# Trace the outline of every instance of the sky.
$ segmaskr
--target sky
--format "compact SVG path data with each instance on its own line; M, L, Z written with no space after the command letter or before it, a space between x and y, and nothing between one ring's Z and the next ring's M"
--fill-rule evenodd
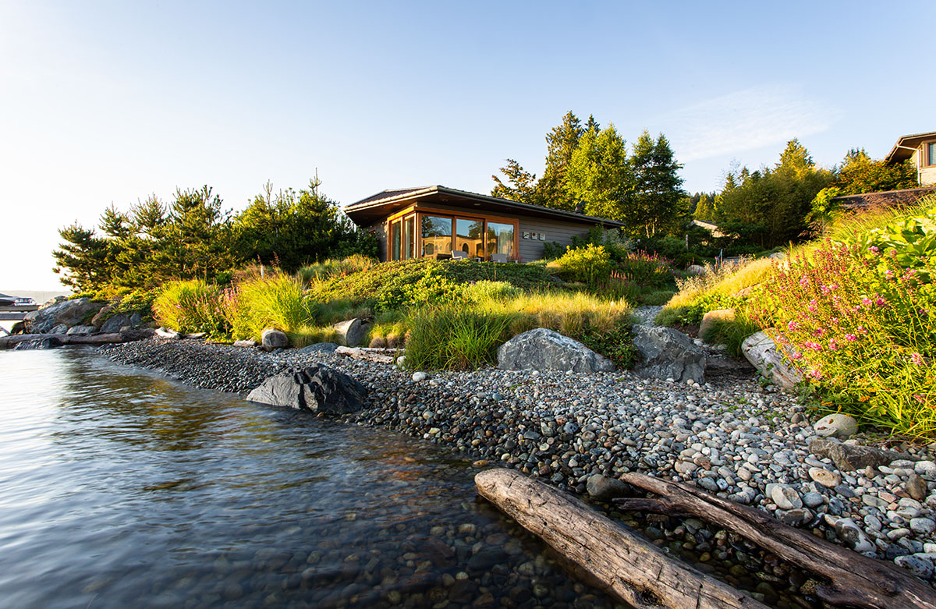
M0 0L0 239L4 253L0 269L0 291L59 289L52 253L60 241L57 230L75 222L91 228L109 204L125 210L152 194L167 202L177 190L210 185L232 211L243 210L268 180L277 188L304 188L317 173L324 193L344 206L385 189L436 184L489 194L493 176L509 157L539 175L545 162L545 135L567 111L613 125L631 143L645 130L669 138L689 192L717 190L732 163L755 168L776 163L787 140L798 137L819 164L831 168L853 147L864 147L873 158L883 158L902 135L936 130L936 82L930 50L936 2L654 2L354 1L328 2L80 1Z

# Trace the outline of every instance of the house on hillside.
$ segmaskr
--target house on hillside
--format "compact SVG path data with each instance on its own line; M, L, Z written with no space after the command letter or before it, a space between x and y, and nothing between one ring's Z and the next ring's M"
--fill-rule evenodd
M918 171L918 181L921 187L936 185L936 131L925 133L904 136L899 139L885 160L888 164L902 162L911 157Z
M375 231L378 237L381 261L405 260L415 258L469 258L499 262L527 262L543 259L544 243L555 242L563 246L571 245L573 236L584 236L592 227L621 228L623 223L573 212L517 202L458 190L437 185L417 188L386 190L347 206L344 211L359 227Z

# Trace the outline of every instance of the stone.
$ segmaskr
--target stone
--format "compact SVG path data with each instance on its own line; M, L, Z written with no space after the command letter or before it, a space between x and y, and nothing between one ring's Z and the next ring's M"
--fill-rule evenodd
M678 472L682 474L690 474L699 468L692 462L687 462L681 461L674 464L674 469Z
M29 333L47 333L54 327L61 324L71 327L82 324L86 319L90 321L107 303L103 301L93 301L85 296L81 298L61 301L42 307L38 310L27 314L24 319Z
M139 326L142 322L142 315L138 312L132 312L129 319L131 327L135 328Z
M41 339L34 339L17 343L13 349L15 351L53 349L61 346L63 342L56 336L48 336Z
M690 379L700 384L705 384L706 355L704 351L693 343L687 335L670 328L641 325L634 325L633 343L641 355L641 360L633 369L637 375L647 378L666 379L670 378L677 382L684 383Z
M334 353L338 349L339 345L331 342L321 342L298 349L297 353L303 354L310 353Z
M928 493L927 485L925 480L914 472L915 473L910 474L905 485L906 490L912 499L916 500L921 502L925 500Z
M255 347L260 344L254 340L249 339L247 340L238 340L233 343L234 347L249 348Z
M871 466L875 467L888 464L894 460L910 458L907 454L866 446L841 442L833 438L820 438L812 441L809 445L809 450L813 455L830 458L838 469L842 471L850 471L862 469Z
M714 336L714 332L721 323L733 322L735 319L735 310L731 308L710 311L704 314L699 327L699 335L705 342L712 343L718 338Z
M164 327L160 327L155 329L155 333L158 337L166 339L177 340L182 338L182 334L175 330Z
M841 483L841 476L838 474L824 468L812 467L808 469L808 474L811 480L828 488L834 488Z
M429 377L426 373L421 371L418 371L414 373L413 372L412 379L414 382L420 382L425 380Z
M825 502L825 498L819 493L815 492L806 492L802 497L803 504L807 507L812 508L819 506Z
M932 534L936 529L936 521L929 518L920 517L910 519L910 529L918 534L925 535Z
M632 497L634 492L631 486L619 480L599 474L588 477L586 484L586 490L591 497L599 501L606 502L615 498Z
M368 329L360 318L352 318L352 319L334 324L333 327L338 334L342 344L349 347L355 347L361 344L367 333Z
M69 330L68 326L64 324L59 324L49 330L49 334L67 334Z
M106 333L119 332L124 326L132 326L129 316L119 313L112 316L105 321L103 323L100 327L101 333Z
M247 400L262 403L327 414L344 414L358 411L363 408L367 394L365 386L355 379L324 364L317 364L298 370L289 371L267 378L263 383L248 394Z
M549 329L537 328L513 337L497 349L497 367L504 370L562 371L581 373L591 373L614 370L615 366L610 360L596 353L579 342Z
M690 265L686 268L686 272L691 275L701 275L705 274L705 267L695 264Z
M914 470L916 474L929 479L936 479L936 462L925 460L914 463Z
M933 562L926 559L922 559L911 555L904 555L895 558L894 563L900 567L906 569L916 576L925 580L933 578L934 568Z
M791 487L783 485L776 485L771 492L771 497L779 509L784 510L800 509L804 506L802 500L797 491Z
M795 386L803 380L802 374L795 368L783 361L781 354L773 340L762 330L745 339L742 343L741 351L747 360L765 377L769 379L775 384L786 390L793 390Z
M119 305L121 299L117 299L108 303L96 314L91 318L91 323L96 329L100 329L106 320L108 314Z
M288 346L289 340L286 334L279 330L272 328L267 328L261 332L261 346L263 350L270 351L280 348L284 348Z
M93 334L97 332L97 330L94 326L86 325L77 325L68 329L66 334L69 336L88 336Z
M868 542L867 537L852 519L848 518L838 519L835 523L834 528L839 537L850 547L856 550L860 547L865 547Z
M819 436L826 437L832 437L840 439L846 439L854 435L858 430L858 424L854 417L841 413L836 413L825 416L816 422L813 427L815 431Z
M803 508L785 510L781 512L779 518L781 522L793 527L801 527L807 524L813 520L815 515L809 509Z
M725 356L706 354L705 377L707 379L721 377L749 378L755 371L754 367L749 364L746 360L738 360Z

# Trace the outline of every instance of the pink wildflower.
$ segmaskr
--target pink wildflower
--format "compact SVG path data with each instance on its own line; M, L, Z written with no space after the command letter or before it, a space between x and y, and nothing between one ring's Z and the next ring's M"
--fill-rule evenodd
M879 248L876 246L872 246L868 248L869 251L875 254L876 254L879 252Z
M923 366L924 364L924 359L919 353L915 352L911 354L911 359L914 364L918 366Z
M871 299L864 297L861 301L864 306L866 307L870 307L872 303Z
M845 335L845 337L844 337L846 341L853 342L857 341L857 336L853 334L850 333Z
M834 338L829 340L829 349L833 351L836 351L839 347L839 345L835 339Z
M857 332L858 330L859 334L867 334L867 332L868 332L866 328L862 326L858 326L860 327L857 327Z
M816 300L812 299L809 304L808 307L809 311L816 312L817 310L816 304Z
M797 330L800 328L800 324L794 321L790 321L789 323L788 321L788 330L792 332Z
M821 380L823 377L822 373L818 370L813 370L808 374L812 377L817 380Z
M887 305L886 301L882 298L878 297L875 302L875 304L881 307L886 307Z

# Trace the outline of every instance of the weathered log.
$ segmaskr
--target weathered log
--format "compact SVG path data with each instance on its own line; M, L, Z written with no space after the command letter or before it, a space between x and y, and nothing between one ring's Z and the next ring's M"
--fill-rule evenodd
M639 473L627 473L620 478L627 483L658 495L659 499L621 499L615 501L622 510L636 510L681 516L691 514L743 536L751 542L808 571L828 579L830 585L820 585L815 593L821 600L833 606L884 608L936 608L936 590L891 563L867 557L782 523L764 512L708 494L694 486L665 481Z
M339 346L334 353L338 355L366 361L385 363L394 363L394 354L397 350L381 348L357 348L353 347Z
M669 556L645 539L597 513L581 501L540 482L508 469L492 469L480 473L474 477L479 493L530 531L540 537L560 554L597 580L603 587L626 603L636 607L672 607L761 608L766 607L751 597Z
M98 345L129 342L144 339L154 334L150 329L138 329L123 332L88 335L46 334L29 334L0 337L0 349L9 349L22 342L34 340L52 339L63 345Z

